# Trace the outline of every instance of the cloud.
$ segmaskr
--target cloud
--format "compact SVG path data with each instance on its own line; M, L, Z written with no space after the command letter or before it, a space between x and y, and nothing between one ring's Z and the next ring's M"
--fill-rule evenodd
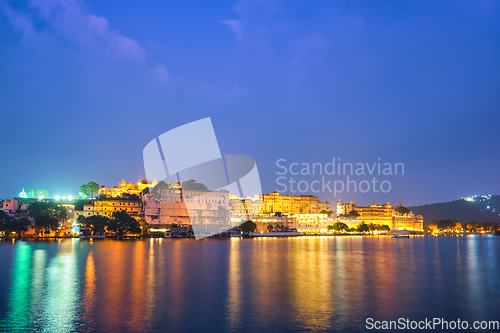
M156 75L161 79L166 80L170 79L169 78L169 74L167 69L165 65L161 64L157 64L150 70Z
M237 20L231 19L224 19L219 21L220 23L225 24L234 32L239 40L242 40L243 38L243 33L242 22Z
M238 0L232 5L236 18L225 18L218 21L226 25L236 35L241 46L264 55L271 62L273 66L277 65L291 73L302 73L303 69L321 64L325 57L329 43L321 32L309 27L305 30L304 23L286 17L284 13L294 6L278 0ZM363 24L353 17L352 24ZM301 10L299 5L295 10Z
M4 12L11 22L17 31L27 38L33 38L36 34L35 30L34 30L32 22L30 18L14 10L3 2L0 2L0 8L2 8Z
M83 2L76 0L32 0L23 7L11 5L5 2L1 2L1 7L10 20L13 27L27 39L32 39L45 33L55 33L77 44L82 48L89 52L106 56L115 59L143 60L146 56L145 50L133 39L122 35L118 30L111 29L107 19L87 13Z

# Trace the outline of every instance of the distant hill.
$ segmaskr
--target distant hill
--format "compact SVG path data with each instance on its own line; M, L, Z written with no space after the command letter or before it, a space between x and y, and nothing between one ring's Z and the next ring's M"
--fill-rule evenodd
M424 218L424 227L431 221L434 220L453 219L462 222L500 222L500 195L483 195L481 196L475 196L449 202L439 203L418 206L406 207L409 209L416 215L422 215Z

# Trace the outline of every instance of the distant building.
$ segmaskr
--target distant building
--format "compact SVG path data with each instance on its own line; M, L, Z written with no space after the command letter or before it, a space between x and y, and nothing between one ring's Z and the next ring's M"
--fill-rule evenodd
M97 199L92 202L86 203L83 206L83 216L87 217L89 216L96 215L107 216L111 218L114 212L124 211L133 217L137 218L142 217L142 202L140 201L126 199L120 198L108 198L104 199ZM80 210L76 215L82 215Z
M277 212L280 212L286 215L297 214L318 214L322 211L331 211L331 206L328 201L324 202L320 201L317 196L307 195L282 195L277 191L253 198L246 198L245 203L250 211L254 210L253 206L260 207L260 212L254 215L264 216L273 215ZM241 198L235 196L231 196L230 205L232 214L238 216L245 216L245 208Z
M242 198L238 196L234 195L229 195L230 209L231 215L237 217L247 217L260 216L264 216L267 214L262 214L262 195L258 194L253 197Z
M299 232L326 232L328 225L331 225L335 223L335 218L330 217L326 214L293 214L295 215L271 216L256 216L249 219L257 225L256 232L267 232L270 224L274 227L270 230L285 229L295 229ZM240 220L241 222L245 220Z
M293 217L284 215L280 217L272 216L265 216L267 217L260 216L256 216L249 219L256 224L256 232L266 232L269 230L267 226L272 225L274 230L280 226L287 227L290 229L295 228L295 220ZM235 219L232 221L236 224L243 223L247 219Z
M10 199L10 201L3 202L3 209L5 213L10 214L15 214L18 208L19 208L19 204L18 200L14 199Z
M420 215L415 216L411 211L409 214L405 215L394 215L393 218L394 229L397 230L408 230L423 231L423 217Z
M343 203L339 200L337 204L337 216L341 215L345 215L354 210L359 213L359 217L354 218L342 219L340 221L347 224L350 227L355 227L361 223L387 225L393 230L408 230L423 231L423 217L420 215L416 216L411 212L402 215L397 213L395 209L397 207L401 207L401 202L395 207L389 202L382 204L373 203L369 206L358 206L354 200L348 203Z
M105 211L97 211L88 205L84 205L84 210L75 210L73 215L74 217L74 221L78 221L79 216L87 217L96 216L102 216L109 217L108 213Z
M144 181L140 181L136 184L128 183L128 185L124 179L119 183L119 185L112 188L107 188L103 186L99 189L99 194L104 196L117 198L118 197L122 197L125 193L127 194L140 196L143 190L147 188L151 188L155 187L158 183L156 179L151 182Z
M291 216L295 219L295 227L298 232L327 232L328 225L332 225L336 222L334 217L330 217L326 214L296 214Z
M352 209L356 211L361 215L357 219L361 220L365 223L382 224L388 225L392 230L392 216L394 212L394 208L389 201L387 204L377 204L374 202L369 206L358 206L354 200L348 203L341 203L339 199L339 203L337 203L337 217L342 214L344 215L349 213Z
M225 190L215 191L200 191L183 189L178 180L176 184L169 184L165 187L157 187L142 196L142 201L144 209L144 216L146 221L151 224L176 224L180 225L197 224L229 224L229 192Z

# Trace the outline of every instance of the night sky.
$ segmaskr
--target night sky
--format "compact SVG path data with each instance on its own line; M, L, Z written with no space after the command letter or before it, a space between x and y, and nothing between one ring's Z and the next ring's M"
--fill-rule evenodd
M405 176L379 176L393 185L389 193L320 193L315 195L330 202L356 200L362 204L391 201L411 205L448 201L476 194L499 194L500 90L500 1L219 1L215 2L58 0L0 1L0 63L1 167L0 198L16 197L23 188L46 188L52 196L76 195L79 185L93 181L111 188L123 179L134 182L145 177L141 152L147 143L166 131L198 119L211 117L222 154L250 155L257 161L264 193L279 190L276 160L285 158L288 163L329 163L333 157L352 163L405 163ZM320 175L299 178L311 182Z

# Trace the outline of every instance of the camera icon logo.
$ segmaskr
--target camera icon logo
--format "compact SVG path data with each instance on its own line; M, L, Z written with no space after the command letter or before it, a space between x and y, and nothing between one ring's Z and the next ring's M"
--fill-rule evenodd
M222 156L210 118L204 118L173 129L162 134L148 143L143 151L144 164L147 180L161 180L151 191L151 195L156 204L158 221L178 222L191 225L196 239L202 239L225 231L238 225L259 212L262 205L262 193L260 180L256 163L254 159L248 156L238 155L228 155Z

